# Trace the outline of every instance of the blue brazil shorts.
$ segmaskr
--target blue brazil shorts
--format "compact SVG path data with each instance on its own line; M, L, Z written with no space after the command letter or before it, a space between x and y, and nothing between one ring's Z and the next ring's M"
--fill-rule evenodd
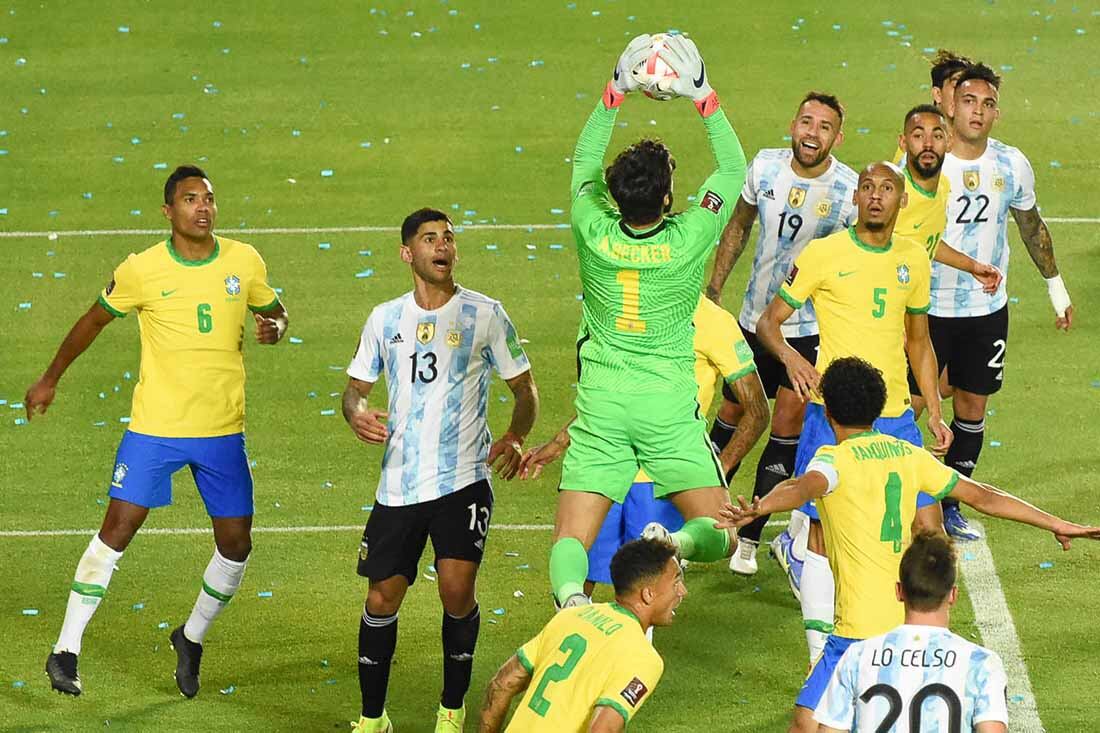
M612 503L599 533L588 552L589 566L587 580L607 584L611 584L610 565L613 555L624 543L638 538L646 525L651 522L658 522L671 532L679 530L684 524L683 518L672 502L666 499L656 499L653 495L654 484L650 482L632 483L622 504Z

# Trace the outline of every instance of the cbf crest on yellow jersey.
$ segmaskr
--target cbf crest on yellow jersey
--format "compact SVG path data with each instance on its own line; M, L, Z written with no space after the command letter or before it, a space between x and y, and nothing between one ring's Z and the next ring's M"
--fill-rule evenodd
M556 614L541 632L517 651L518 660L533 677L507 729L511 733L569 733L587 731L596 706L611 707L628 723L655 689L663 672L663 660L646 638L639 621L632 612L616 603L604 603L566 609Z
M161 437L212 437L243 432L245 375L242 352L243 338L253 322L248 310L263 312L277 307L279 299L267 282L266 265L254 248L242 242L216 237L213 255L201 262L181 258L168 239L126 259L115 269L114 276L97 301L115 317L122 317L132 310L138 311L141 342L140 377L134 390L130 431Z
M929 191L923 188L913 180L908 167L903 167L905 179L905 191L908 195L908 204L898 212L893 236L909 239L926 250L930 259L934 258L936 250L946 228L946 211L950 200L951 186L949 179L945 176L940 176L936 191Z
M888 394L882 417L899 417L910 405L907 377L907 365L904 347L906 313L926 313L929 307L930 263L925 251L909 239L896 237L884 247L874 247L859 241L854 227L811 242L796 259L791 275L779 291L779 296L797 311L808 299L812 300L819 324L820 344L816 366L821 373L837 358L857 355L883 372Z
M836 579L835 634L846 638L865 639L885 633L904 621L904 608L894 593L903 551L911 542L911 528L916 512L917 493L923 491L939 500L950 494L958 480L958 474L921 448L906 441L873 430L848 437L838 445L820 447L807 467L807 472L816 471L827 478L829 491L815 502L822 521L830 565Z

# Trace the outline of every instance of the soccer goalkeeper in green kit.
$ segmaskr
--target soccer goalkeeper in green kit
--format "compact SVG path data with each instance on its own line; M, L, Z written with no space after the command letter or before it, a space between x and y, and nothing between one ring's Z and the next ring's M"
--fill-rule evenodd
M717 164L686 211L670 216L675 160L662 142L644 139L623 150L604 174L603 160L623 98L648 83L641 67L652 52L652 36L636 37L622 54L601 99L583 129L573 157L571 221L577 246L583 292L583 309L578 344L577 418L569 429L570 443L563 465L549 574L557 603L564 607L588 602L582 588L588 570L586 549L591 545L612 502L622 502L640 466L653 480L655 497L669 497L687 521L681 530L671 534L658 524L648 526L642 536L661 537L675 545L685 560L708 562L728 557L735 546L730 534L713 526L728 496L723 475L697 404L693 367L693 313L698 302L706 262L726 224L746 176L743 149L707 79L705 65L693 41L681 35L669 35L658 54L677 75L670 87L676 95L691 98L703 120Z

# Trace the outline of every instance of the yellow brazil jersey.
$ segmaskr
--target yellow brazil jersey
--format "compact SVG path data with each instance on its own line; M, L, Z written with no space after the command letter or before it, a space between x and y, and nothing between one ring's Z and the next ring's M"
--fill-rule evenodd
M908 205L900 210L895 224L894 237L901 236L911 240L925 249L930 260L934 258L936 250L946 226L946 211L950 196L950 180L945 176L940 176L936 191L930 192L923 188L913 180L909 170L905 166L905 190L908 195Z
M838 445L820 447L806 469L825 475L829 485L828 493L815 502L822 521L830 565L836 580L835 633L846 638L867 639L884 633L904 622L904 610L894 592L903 551L911 542L911 526L915 517L917 494L922 491L939 499L951 494L959 475L923 449L903 440L873 430L848 437Z
M506 730L512 733L569 733L587 731L595 707L611 707L628 723L656 687L663 672L663 660L646 637L637 618L627 609L615 603L603 603L566 609L556 614L537 636L516 652L520 662L533 677Z
M834 359L855 355L871 363L883 373L888 393L883 417L897 417L904 413L910 402L907 379L907 364L904 346L906 313L926 313L930 305L930 263L924 250L910 240L898 237L881 249L859 241L854 227L810 242L796 259L791 275L778 293L795 311L812 298L819 325L820 343L816 367L822 374Z
M906 153L899 144L892 159L892 162L900 167L904 167L906 157Z
M694 373L698 389L697 400L701 410L707 412L715 395L717 379L731 383L756 370L752 350L744 337L735 317L723 308L702 295L693 317L695 331L693 346L695 358ZM650 477L643 471L639 471L634 483L650 482Z
M98 302L117 318L135 309L138 313L141 342L140 377L134 390L130 431L161 437L211 437L243 432L245 376L242 353L243 337L252 330L253 320L247 311L269 311L280 302L268 283L265 263L252 246L218 236L214 253L203 262L181 259L168 240L130 256L117 267L112 282L102 291Z

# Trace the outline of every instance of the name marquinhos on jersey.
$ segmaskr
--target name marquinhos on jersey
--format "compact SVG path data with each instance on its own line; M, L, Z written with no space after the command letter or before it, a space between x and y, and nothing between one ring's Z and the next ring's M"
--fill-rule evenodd
M850 451L857 461L872 460L882 460L909 455L914 451L912 445L905 441L895 440L881 440L864 445L854 444L849 446Z
M616 260L628 262L632 264L662 264L672 260L671 248L668 243L651 244L638 244L619 242L611 243L608 237L604 237L598 244L598 251Z

